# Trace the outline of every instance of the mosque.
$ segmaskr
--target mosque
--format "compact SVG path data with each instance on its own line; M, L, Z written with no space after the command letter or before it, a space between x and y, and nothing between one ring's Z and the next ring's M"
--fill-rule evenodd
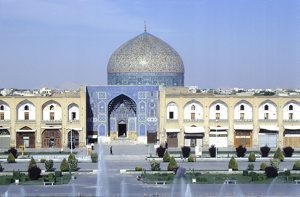
M81 86L80 91L75 94L63 94L46 97L40 96L32 97L4 96L0 97L0 146L3 147L24 145L31 148L38 147L54 147L59 148L68 146L70 141L75 142L75 146L84 146L91 143L96 143L100 138L108 143L118 139L132 143L163 143L168 142L169 147L193 146L206 147L213 145L220 147L234 147L241 145L248 147L258 147L266 145L270 147L281 147L285 146L300 147L300 96L286 96L237 95L227 95L199 92L184 85L184 65L180 56L172 47L162 40L147 32L146 27L144 32L120 46L110 57L107 67L107 85L91 86Z

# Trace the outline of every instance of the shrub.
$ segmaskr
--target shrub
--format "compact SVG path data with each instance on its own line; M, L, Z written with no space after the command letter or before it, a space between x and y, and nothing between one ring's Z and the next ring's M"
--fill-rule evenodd
M254 152L251 152L248 157L248 161L251 162L255 162L256 160L256 156Z
M151 171L160 171L160 163L158 161L152 160L150 163L151 167Z
M32 167L36 166L36 162L34 158L32 156L31 159L29 163L28 169L32 168Z
M13 158L17 158L18 154L17 156L17 150L15 148L11 147L8 151L9 155L10 153L15 157Z
M50 173L50 175L49 173L47 177L49 182L55 182L56 181L56 177L54 173Z
M253 163L249 163L247 169L250 171L254 170L254 164Z
M190 155L190 151L191 151L190 147L186 146L184 146L180 149L182 150L182 154L183 158L188 158Z
M238 164L234 157L231 157L230 162L229 160L228 168L234 170L232 171L237 171L238 169Z
M265 168L265 173L268 178L274 178L278 176L278 171L275 167L271 166L269 166Z
M73 171L77 171L78 167L78 161L75 156L75 154L71 153L68 158L68 162L70 170Z
M136 166L135 169L135 171L142 171L143 170L141 166Z
M70 170L73 171L77 171L78 169L78 160L76 159L72 159L68 161Z
M270 162L272 167L276 168L278 171L279 167L280 161L279 159L271 159Z
M295 162L293 166L293 170L300 170L300 160L299 160Z
M40 161L41 163L45 163L46 161L46 159L45 158L41 158Z
M170 155L168 151L165 151L163 158L163 162L169 162L170 160Z
M177 162L176 161L174 157L172 157L171 156L170 161L167 168L168 171L172 171L178 168Z
M288 147L283 148L284 156L287 157L292 157L293 153L294 153L294 149L292 147L288 146Z
M12 153L9 153L7 160L8 163L15 163L15 158Z
M216 157L216 148L213 144L209 149L210 158L211 157Z
M190 154L190 156L188 158L188 162L195 162L196 161L196 157L194 155Z
M260 148L262 158L263 157L268 157L270 150L270 149L267 145L265 146Z
M53 160L46 160L45 163L45 167L46 171L53 171L54 170L53 167L54 165Z
M60 171L55 171L55 177L61 177L62 176L62 172Z
M31 180L37 180L41 175L40 176L41 172L41 169L35 165L35 166L32 167L28 169L28 175Z
M278 160L282 161L284 160L284 156L280 148L277 148L277 149L273 157L275 159L280 159Z
M263 162L260 164L260 170L265 170L265 169L267 166L267 164Z
M248 170L243 170L243 176L248 176L249 172L248 174Z
M66 172L70 170L69 167L68 161L64 158L62 161L61 166L60 164L60 169L62 172Z
M246 148L241 145L237 147L236 150L237 157L244 157L247 150Z
M156 149L156 152L159 158L163 158L164 154L166 149L164 147L160 146Z
M96 153L92 153L91 155L91 159L93 163L97 163L98 161L98 154Z
M68 161L72 160L76 160L76 157L74 153L71 153L68 158Z
M3 172L4 168L3 169L1 162L0 164L0 172Z
M13 171L13 175L12 179L17 180L21 179L20 178L20 174L22 174L18 171Z

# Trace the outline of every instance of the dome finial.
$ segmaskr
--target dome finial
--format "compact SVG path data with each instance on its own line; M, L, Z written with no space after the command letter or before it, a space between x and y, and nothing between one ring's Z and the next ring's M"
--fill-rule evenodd
M146 21L144 19L144 32L148 32L147 31Z

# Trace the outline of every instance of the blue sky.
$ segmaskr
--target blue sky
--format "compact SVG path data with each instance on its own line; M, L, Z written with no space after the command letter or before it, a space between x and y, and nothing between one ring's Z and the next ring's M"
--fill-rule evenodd
M44 86L58 88L75 88L81 85L106 85L106 67L110 56L120 45L143 32L144 20L146 20L148 32L160 38L170 44L181 56L185 65L185 85L197 85L201 88L229 88L233 87L250 88L300 88L300 0L147 0L0 0L0 66L1 70L0 87L29 88L38 88Z

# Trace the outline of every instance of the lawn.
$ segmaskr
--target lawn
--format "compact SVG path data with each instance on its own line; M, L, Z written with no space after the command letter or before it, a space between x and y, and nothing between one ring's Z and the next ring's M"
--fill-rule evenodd
M235 180L239 184L268 184L272 182L281 183L294 183L294 180L300 180L300 175L296 175L285 173L281 173L275 178L267 178L265 174L261 173L251 172L247 174L212 174L208 172L207 173L193 172L188 172L183 179L188 183L192 183L192 179L196 179L196 183L201 184L223 184L225 180ZM143 182L149 184L153 184L158 181L162 181L168 184L172 183L176 178L174 174L164 173L159 173L152 174L154 173L143 173L141 176Z

